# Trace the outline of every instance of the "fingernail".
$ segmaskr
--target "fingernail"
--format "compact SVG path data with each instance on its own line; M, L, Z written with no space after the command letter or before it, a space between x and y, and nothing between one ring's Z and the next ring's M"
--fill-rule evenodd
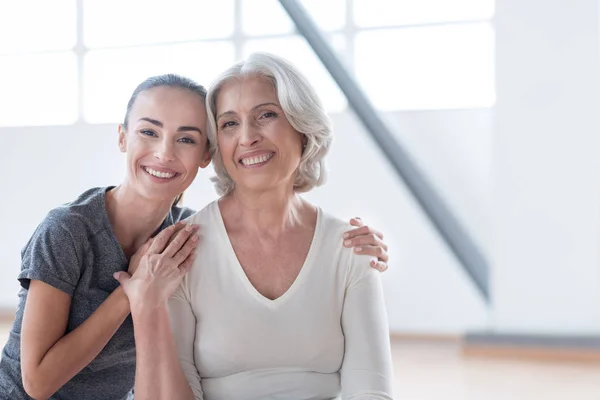
M193 235L192 237L192 241L195 242L199 239L199 236L197 235Z
M344 245L348 246L351 245L352 241L350 240L346 240L345 242L344 240Z
M193 226L188 224L187 226L186 224L185 230L189 232L190 231L192 231L193 227Z
M356 247L355 250L357 252L361 252L363 250L362 247Z
M344 233L343 238L345 239L349 238L349 233Z

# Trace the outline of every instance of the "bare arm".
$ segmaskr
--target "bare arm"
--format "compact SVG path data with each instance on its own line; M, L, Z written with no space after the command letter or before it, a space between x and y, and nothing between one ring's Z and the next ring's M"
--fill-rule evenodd
M168 400L194 400L194 396L178 360L176 345L171 330L169 314L166 303L153 309L144 308L134 311L133 316L135 328L136 352L136 375L135 394L136 400Z
M41 281L31 280L23 318L21 336L21 367L24 388L28 395L36 399L48 398L92 361L101 351L122 324L129 313L129 303L121 287L117 288L97 310L82 325L65 335L70 308L71 296Z
M115 274L129 299L131 305L136 344L136 369L135 392L136 400L193 400L194 396L178 359L176 346L171 330L168 301L193 263L198 236L194 232L196 227L189 226L179 232L170 243L157 237L152 244L146 256L142 258L139 268L133 276L123 273Z

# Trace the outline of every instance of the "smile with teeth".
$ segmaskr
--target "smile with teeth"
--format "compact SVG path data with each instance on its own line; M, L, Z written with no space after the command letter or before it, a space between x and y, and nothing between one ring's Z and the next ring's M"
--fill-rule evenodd
M170 173L157 171L152 169L148 167L143 167L144 170L149 174L155 177L165 179L170 179L179 174L176 173Z
M275 153L269 153L271 154L266 154L259 156L243 158L239 161L245 166L250 166L262 163L264 163L273 157Z

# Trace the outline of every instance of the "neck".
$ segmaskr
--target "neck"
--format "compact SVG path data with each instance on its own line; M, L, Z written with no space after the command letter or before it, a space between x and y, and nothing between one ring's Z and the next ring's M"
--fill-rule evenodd
M253 191L237 188L223 200L234 206L229 208L230 212L230 221L235 221L236 225L242 225L247 233L263 236L267 235L273 237L279 236L285 232L303 225L305 221L304 212L308 207L307 203L294 193L293 188L285 188L280 187L265 191Z
M155 231L159 228L169 212L174 199L169 199L158 201L153 201L147 198L143 198L136 192L126 183L126 182L106 193L106 207L109 219L118 240L125 253L128 257L134 254L141 245L148 240Z

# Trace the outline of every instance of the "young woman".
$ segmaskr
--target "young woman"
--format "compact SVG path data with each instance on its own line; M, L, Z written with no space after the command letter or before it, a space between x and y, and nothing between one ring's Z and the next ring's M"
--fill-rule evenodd
M176 206L178 197L193 181L199 168L206 167L210 162L206 128L205 89L191 80L173 75L149 78L139 85L129 101L124 122L119 128L118 143L121 151L127 153L127 170L123 181L115 187L94 188L85 192L72 202L51 211L36 230L22 252L22 270L18 278L22 286L16 318L0 362L0 400L47 399L125 399L133 387L135 372L135 343L128 299L113 277L114 272L125 271L134 273L144 252L151 248L154 255L150 261L169 268L187 268L191 263L190 253L199 242L193 225L184 230L180 221L192 215L194 211ZM386 268L386 246L364 226L348 233L368 252L383 254L374 268Z

